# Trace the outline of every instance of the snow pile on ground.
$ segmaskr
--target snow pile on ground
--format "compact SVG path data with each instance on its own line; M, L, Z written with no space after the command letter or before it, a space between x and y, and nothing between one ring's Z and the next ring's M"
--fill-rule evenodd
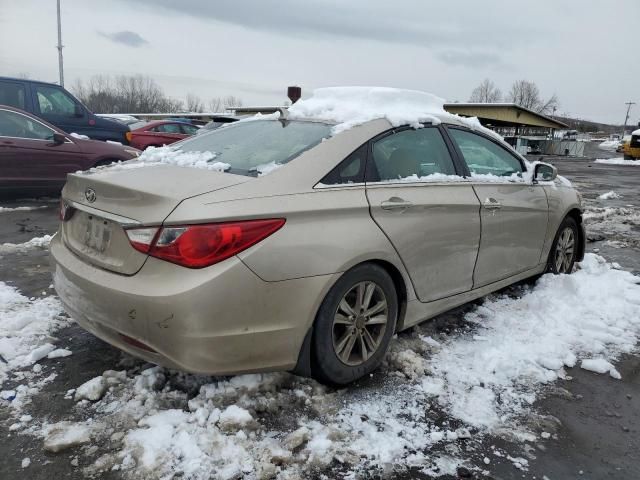
M601 142L597 147L603 150L615 151L621 144L622 143L618 140L608 140Z
M45 235L42 237L36 237L26 242L19 244L10 243L6 243L0 244L0 255L12 254L17 253L24 253L35 248L47 248L52 238L52 235Z
M605 193L598 196L598 199L605 200L617 199L621 198L621 195L620 195L614 191L610 191Z
M245 375L224 379L183 374L141 364L126 371L108 371L78 389L91 391L98 384L101 398L89 403L84 395L75 395L81 418L93 417L90 436L102 449L96 462L84 472L89 476L120 469L127 478L165 478L175 474L189 479L234 478L310 478L338 470L349 478L402 471L411 468L429 475L455 474L463 450L461 442L480 441L486 432L523 440L534 440L540 432L531 431L532 405L546 385L567 375L566 369L575 366L620 377L613 364L618 355L635 350L640 332L640 279L613 267L596 255L589 254L574 275L545 275L532 287L515 287L510 294L491 297L463 317L463 333L435 336L423 334L428 326L419 327L395 340L376 382L338 390L328 389L311 380L283 373ZM526 471L527 460L514 457L513 464Z
M588 238L594 234L600 235L600 239L609 238L609 240L622 240L634 244L640 244L640 239L635 231L640 227L640 209L631 205L623 207L588 207L583 214L583 217L587 232Z
M65 450L69 448L87 443L91 440L91 427L78 423L64 421L58 423L46 426L43 430L44 442L44 450L55 453Z
M55 350L50 335L53 331L67 324L68 320L60 316L62 308L58 300L52 296L39 299L30 299L20 294L15 288L0 281L0 381L4 382L9 371L21 367L32 365L45 357Z
M38 209L47 208L46 206L30 206L8 207L4 207L0 206L0 213L18 211L30 211Z
M536 399L539 386L565 376L565 367L575 367L578 358L596 355L605 360L615 360L619 354L633 352L640 334L640 279L627 272L614 269L601 257L587 253L580 270L571 275L554 276L546 275L539 280L535 288L518 299L503 296L492 299L466 316L467 320L478 324L478 329L474 336L452 340L430 359L431 375L423 380L422 387L436 396L438 402L457 418L474 427L496 431L517 423L518 417L523 414Z
M394 126L409 125L419 129L422 123L439 124L442 118L461 121L471 128L482 131L502 140L502 138L494 132L481 126L477 118L465 118L446 112L443 107L445 100L432 94L420 91L381 87L334 87L315 89L311 98L298 101L288 109L289 119L319 119L337 123L331 131L334 135L372 120L385 118Z
M623 165L640 166L640 160L626 160L622 158L614 158L612 159L597 159L593 162L595 163L613 165Z
M154 166L169 165L197 168L216 171L224 171L231 167L225 162L214 161L216 154L208 151L200 152L191 152L183 151L174 146L165 146L163 147L149 147L137 158L123 162L115 162L109 165L92 168L84 172L75 172L78 173L92 173L119 170L124 170Z

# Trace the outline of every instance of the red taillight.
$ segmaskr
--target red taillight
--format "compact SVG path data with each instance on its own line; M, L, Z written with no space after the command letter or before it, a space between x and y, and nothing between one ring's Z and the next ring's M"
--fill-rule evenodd
M235 255L259 242L275 232L284 225L286 219L265 219L209 224L163 227L159 229L153 228L129 229L127 232L131 245L137 250L157 258L190 268L202 268L212 265Z

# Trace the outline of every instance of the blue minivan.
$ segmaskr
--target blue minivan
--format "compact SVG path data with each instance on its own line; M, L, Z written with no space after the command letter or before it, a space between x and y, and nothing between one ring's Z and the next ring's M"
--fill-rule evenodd
M24 110L42 118L65 132L85 135L92 139L116 141L128 146L130 137L128 126L120 122L99 117L92 113L75 97L62 87L56 84L27 79L0 77L0 105L6 105Z

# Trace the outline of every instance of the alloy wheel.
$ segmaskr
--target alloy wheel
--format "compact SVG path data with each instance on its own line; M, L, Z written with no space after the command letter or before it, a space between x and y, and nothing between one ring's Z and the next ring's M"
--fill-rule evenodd
M333 350L342 363L351 366L361 365L377 352L382 340L389 320L389 308L386 296L380 286L369 280L355 285L344 295L335 312L332 329Z
M558 238L555 254L555 265L557 273L570 273L569 269L572 267L575 251L575 235L574 230L570 227L565 227L561 232Z

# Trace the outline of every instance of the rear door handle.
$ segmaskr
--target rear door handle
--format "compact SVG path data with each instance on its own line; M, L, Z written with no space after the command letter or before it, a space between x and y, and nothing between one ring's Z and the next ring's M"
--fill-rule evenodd
M387 200L380 203L383 210L396 211L404 211L414 205L413 203L398 197L392 197Z
M483 205L485 209L490 210L496 210L501 208L502 204L494 198L486 198Z

